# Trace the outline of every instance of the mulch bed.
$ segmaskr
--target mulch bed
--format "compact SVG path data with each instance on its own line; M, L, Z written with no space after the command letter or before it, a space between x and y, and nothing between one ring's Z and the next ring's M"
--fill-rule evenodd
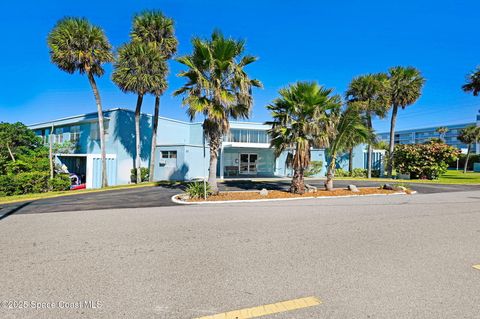
M268 191L268 195L264 196L260 195L259 191L231 192L221 192L217 195L213 195L207 198L207 201L218 201L241 200L273 199L286 198L316 197L335 196L360 195L383 194L401 193L400 191L388 190L372 187L366 187L364 188L358 188L359 192L355 192L345 189L335 189L331 191L319 190L315 192L302 194L304 195L295 194L285 191L272 190ZM189 199L190 202L197 202L204 201L203 199Z

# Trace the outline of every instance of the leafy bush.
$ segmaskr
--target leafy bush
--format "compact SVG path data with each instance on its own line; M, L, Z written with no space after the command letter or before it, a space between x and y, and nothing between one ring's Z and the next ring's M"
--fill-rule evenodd
M349 176L349 172L344 170L341 168L337 168L334 175L337 177L347 177Z
M141 167L141 182L144 182L149 181L149 169L144 167ZM136 183L137 178L136 175L136 168L132 168L131 171L131 181L132 183Z
M313 176L319 174L322 170L323 166L323 162L321 161L311 161L309 166L306 171L305 169L304 176L307 177Z
M204 182L194 182L188 184L185 191L188 194L190 198L203 198L205 195L205 191ZM206 191L207 197L211 195L212 193L209 183L205 183L206 187Z
M446 144L438 143L428 143L424 144L420 144L396 145L395 150L393 155L394 167L398 174L409 174L411 179L436 179L442 174L446 172L448 165L451 161L455 161L459 154L459 150Z
M32 172L25 172L14 175L12 174L4 175L0 176L0 193L1 193L7 196L14 195L19 195L31 193L40 193L50 191L68 190L70 187L70 178L66 175L60 175L51 180L50 180L48 172L38 172L34 171Z
M69 190L71 185L71 181L69 176L65 174L60 174L53 178L48 180L48 189L51 191L60 191Z
M351 174L351 177L367 177L367 171L366 169L358 168L354 168Z

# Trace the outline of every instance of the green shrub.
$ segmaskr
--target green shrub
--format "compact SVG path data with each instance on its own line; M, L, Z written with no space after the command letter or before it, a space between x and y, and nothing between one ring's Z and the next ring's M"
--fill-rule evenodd
M199 198L203 198L205 195L205 191L204 182L194 182L188 184L186 190L184 191L188 194L190 198L195 198L193 199ZM207 197L211 195L212 193L209 183L205 183L206 187L206 193Z
M0 175L0 192L4 194L7 196L11 195L15 193L15 188L16 188L14 180L14 175L9 175Z
M448 163L455 161L459 154L459 150L446 144L438 143L428 143L424 144L416 144L396 145L393 156L394 168L399 174L409 174L411 179L437 179L441 174L445 173L448 167Z
M321 161L311 161L309 166L306 171L305 169L304 176L307 177L313 176L319 174L322 170L323 166L323 162Z
M141 182L144 182L149 181L149 169L144 167L141 167ZM131 181L132 183L136 183L137 178L136 175L136 170L137 169L133 168L131 170Z
M49 173L45 172L37 172L27 172L18 174L14 176L15 191L14 195L26 194L31 193L39 193L48 191L48 185Z
M354 168L351 174L351 177L361 178L362 177L367 177L367 171L366 169L358 168Z
M53 178L48 180L48 189L51 191L62 191L69 190L71 185L71 181L69 176L65 174L60 174Z
M349 172L344 170L341 168L337 168L334 175L337 177L347 177L349 176Z

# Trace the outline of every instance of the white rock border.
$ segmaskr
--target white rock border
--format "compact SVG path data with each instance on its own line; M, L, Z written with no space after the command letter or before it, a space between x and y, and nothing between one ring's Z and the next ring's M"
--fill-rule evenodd
M307 197L280 198L268 199L237 200L221 201L201 201L189 202L178 199L177 197L184 195L184 193L173 195L171 198L172 202L177 203L175 204L190 205L217 204L239 203L260 202L285 201L299 200L312 199L326 199L343 198L360 197L381 196L404 195L410 195L417 194L417 191L411 191L410 194L403 192L399 192L388 194L376 194L354 195L328 196L321 196L315 197L311 196ZM239 192L252 192L250 191L236 191ZM230 192L235 192L234 190Z

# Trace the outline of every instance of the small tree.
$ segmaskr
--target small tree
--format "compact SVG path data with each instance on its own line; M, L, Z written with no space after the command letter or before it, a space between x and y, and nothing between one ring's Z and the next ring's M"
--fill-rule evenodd
M480 67L477 67L475 71L471 72L467 77L467 83L462 86L462 89L466 92L471 92L474 96L478 96L480 93Z
M102 187L108 186L106 162L106 150L104 124L102 106L100 95L95 78L104 75L103 64L114 61L111 46L102 29L91 24L88 20L81 18L66 18L59 21L48 36L48 45L50 49L50 54L52 62L65 72L72 74L77 71L81 74L86 74L95 97L97 106L101 153L102 165Z
M328 191L333 190L333 182L336 165L336 160L338 155L348 150L354 143L361 141L371 141L373 138L373 132L365 124L365 118L361 116L358 108L353 107L349 107L342 111L340 110L329 115L327 119L328 125L331 129L331 133L329 135L329 143L328 154L330 162L327 168L327 179L325 183L325 187Z
M448 131L449 131L448 127L438 127L436 130L436 132L440 134L440 139L445 142L445 136Z
M323 147L327 145L329 140L329 122L327 121L329 113L334 113L341 107L341 100L340 96L332 94L333 90L324 88L320 86L315 82L298 82L279 91L280 97L267 107L272 113L273 121L265 123L273 127L268 131L271 137L271 144L277 157L283 152L288 149L293 149L294 151L292 162L294 173L291 184L290 191L293 193L303 194L305 191L304 174L310 163L310 149L313 147Z
M430 179L436 179L446 172L449 163L456 160L459 154L459 150L456 148L443 143L429 142L431 143L419 144L402 144L396 145L394 156L394 166L397 171L402 174L409 174L411 178Z
M368 74L357 77L352 80L345 94L348 104L355 104L365 116L366 124L369 129L373 129L372 118L376 116L381 119L385 117L388 111L390 102L390 87L387 74L382 73L375 74ZM373 141L368 142L367 159L367 178L371 178L372 169L373 145ZM349 171L352 171L351 166L351 160L350 158Z
M473 125L464 128L460 130L460 134L458 135L458 139L463 143L467 144L468 146L466 158L464 168L464 173L468 172L467 171L468 163L471 151L472 145L477 142L480 138L480 127L478 127Z

